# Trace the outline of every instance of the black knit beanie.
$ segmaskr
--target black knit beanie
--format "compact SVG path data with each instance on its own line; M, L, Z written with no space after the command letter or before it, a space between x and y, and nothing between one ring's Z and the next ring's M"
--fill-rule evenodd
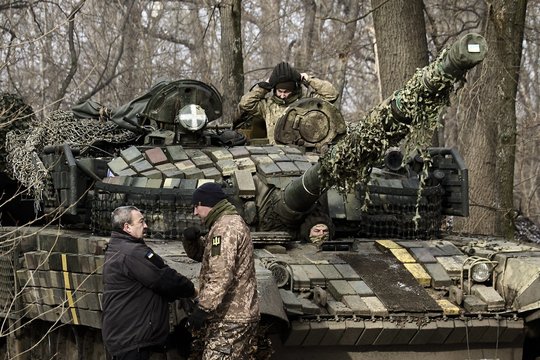
M228 198L219 184L209 182L211 183L205 183L203 184L195 190L192 196L192 206L201 205L203 206L212 207L222 200Z
M297 83L295 82L289 81L291 82L281 82L276 84L275 89L286 90L293 92L296 91L297 87Z
M275 88L286 88L291 91L293 91L299 88L301 79L301 74L293 67L289 63L285 62L281 62L275 66L269 79L269 83Z

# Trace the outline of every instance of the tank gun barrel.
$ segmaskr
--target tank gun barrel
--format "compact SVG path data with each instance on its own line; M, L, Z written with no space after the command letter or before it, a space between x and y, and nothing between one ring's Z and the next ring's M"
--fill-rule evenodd
M299 178L289 184L283 194L283 204L291 210L293 211L302 213L310 209L319 198L322 193L321 189L321 185L318 174L320 167L320 163L316 163L310 168ZM300 193L301 198L298 198Z
M485 40L480 34L471 33L464 36L457 41L453 43L441 64L443 72L457 78L461 77L469 70L481 62L484 58L487 51L487 44Z
M274 210L285 223L291 223L291 218L299 218L311 209L325 190L335 185L339 190L346 191L359 183L367 183L374 163L382 158L388 149L415 131L431 134L437 126L440 111L449 104L449 98L455 83L462 79L466 72L482 61L487 53L487 43L481 35L472 33L464 36L442 51L435 61L423 68L417 70L414 76L399 90L371 110L363 120L353 125L348 129L348 133L320 158L318 163L306 171L304 175L290 183L281 194L281 198ZM428 143L422 144L419 138L413 138L407 141L412 147L421 148L427 147ZM404 149L407 154L410 149Z

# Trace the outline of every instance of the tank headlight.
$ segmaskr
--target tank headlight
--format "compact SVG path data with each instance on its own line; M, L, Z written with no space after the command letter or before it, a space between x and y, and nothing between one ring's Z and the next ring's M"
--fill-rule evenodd
M488 263L480 263L473 266L471 270L471 276L473 280L474 281L480 283L487 281L490 278L492 270L492 265Z
M200 105L190 104L183 107L178 113L175 120L184 128L191 131L196 131L201 129L205 127L208 121L208 119L204 110Z

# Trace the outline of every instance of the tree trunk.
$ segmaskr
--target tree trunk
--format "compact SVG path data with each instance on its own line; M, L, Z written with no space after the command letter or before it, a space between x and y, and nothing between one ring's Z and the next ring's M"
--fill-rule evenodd
M376 53L379 71L379 79L382 99L386 98L399 88L414 74L415 70L428 64L428 53L422 0L371 0L376 38Z
M52 109L58 110L61 103L66 94L68 88L70 84L73 80L75 74L77 70L79 55L76 48L75 41L75 18L78 12L81 10L85 3L85 1L81 1L75 5L68 17L68 44L70 55L70 62L69 69L66 76L61 83L60 90L59 88L58 92L55 97L55 101L52 106Z
M124 74L119 78L119 98L122 103L127 103L142 91L142 86L139 82L139 78L142 78L139 67L137 63L137 54L139 51L139 44L140 36L139 29L141 18L141 11L138 3L131 0L126 0L124 3L128 20L124 29L125 44L123 60L123 67L125 70Z
M279 18L280 0L267 0L262 2L261 7L262 14L261 21L262 19L261 28L261 49L260 49L262 61L262 66L270 70L277 64L282 61L287 61L283 44L275 40L280 38L280 20Z
M513 238L513 187L516 135L516 120L515 103L521 58L523 34L527 0L520 0L509 2L502 0L493 0L488 11L488 21L485 35L489 48L486 58L483 63L475 72L474 86L468 86L469 91L462 93L457 118L460 129L459 136L460 149L469 168L470 195L471 205L469 218L456 221L456 229L464 232L497 235Z
M241 0L223 0L219 6L221 21L221 54L222 80L222 91L223 113L222 118L224 122L232 124L237 115L237 106L244 90L243 73L243 59L241 29Z
M317 6L317 2L313 0L302 0L305 12L303 25L301 42L297 53L295 57L294 67L301 72L308 72L310 65L310 61L312 58L314 44L316 41L316 24Z
M536 69L540 69L540 43L537 39L538 29L540 29L540 19L533 15L533 11L538 8L538 4L534 8L534 4L529 2L527 12L523 48L520 81L516 103L521 104L517 113L517 135L515 180L514 203L521 213L531 218L536 224L540 224L540 157L538 151L540 147L540 117L540 104L538 100L540 96L540 75Z
M340 108L344 89L346 84L347 66L350 57L350 53L355 36L357 25L357 21L353 21L359 16L360 7L357 0L350 0L345 10L346 22L344 34L341 37L341 45L337 50L338 61L337 71L336 88L340 95L338 102L334 104Z
M211 44L211 37L208 33L215 31L215 23L207 24L202 22L198 14L203 10L199 10L196 12L190 12L188 22L193 30L193 35L190 41L191 47L189 48L192 54L192 60L194 64L196 64L193 77L204 82L213 83L215 80L212 72L211 61L213 50L210 50ZM176 37L183 38L185 35L181 29L177 29Z

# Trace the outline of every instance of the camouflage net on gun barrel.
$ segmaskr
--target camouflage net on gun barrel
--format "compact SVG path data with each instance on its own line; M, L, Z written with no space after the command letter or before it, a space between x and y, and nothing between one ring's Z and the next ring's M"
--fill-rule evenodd
M47 146L67 144L79 148L82 154L89 149L95 141L107 141L115 143L125 142L134 139L137 135L130 131L121 128L115 123L107 119L83 119L75 118L72 112L60 111L54 111L41 122L34 122L32 128L11 131L6 134L5 148L7 153L6 162L11 174L24 186L30 191L31 196L37 201L42 200L42 194L45 187L49 171L44 165L38 155Z
M412 149L422 149L428 146L433 131L439 126L439 115L442 109L449 104L450 98L456 79L444 73L441 63L447 53L446 49L439 54L436 60L426 67L417 70L415 74L400 91L396 92L393 96L399 109L412 122L408 124L394 120L392 113L390 101L385 101L376 107L361 121L353 125L348 129L348 133L320 159L321 166L319 173L322 188L328 188L335 185L342 192L346 192L354 188L358 183L367 184L374 163L381 160L389 146L395 146L394 141L404 139L404 153L408 154Z

